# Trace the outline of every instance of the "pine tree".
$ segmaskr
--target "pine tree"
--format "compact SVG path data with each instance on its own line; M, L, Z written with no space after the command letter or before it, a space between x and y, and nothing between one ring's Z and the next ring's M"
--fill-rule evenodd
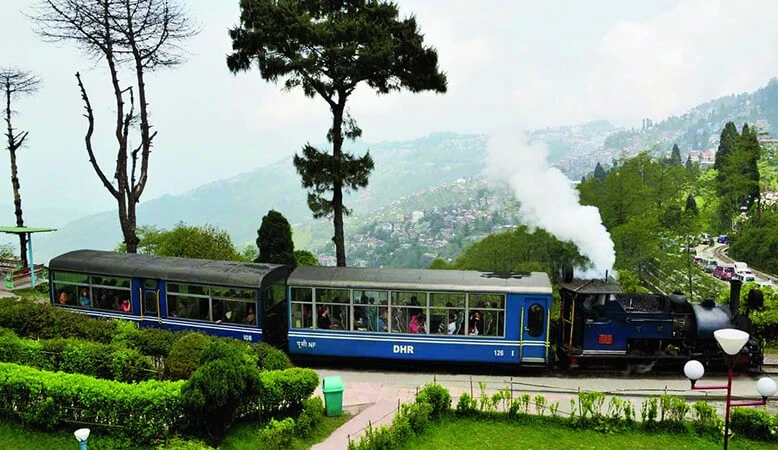
M738 132L734 123L730 121L725 126L721 133L720 142L715 157L714 168L720 170L726 159L732 152L739 136Z
M240 25L230 31L234 52L227 57L227 65L232 72L248 71L255 62L263 79L274 82L285 77L284 89L301 87L306 96L325 99L332 114L332 123L326 138L332 145L332 153L305 144L302 156L295 155L294 164L302 179L302 185L309 190L308 204L315 218L332 216L337 265L346 266L343 217L350 213L343 203L343 193L366 187L374 164L369 152L360 158L343 151L344 139L356 139L363 133L346 109L347 101L359 84L365 84L379 94L406 89L412 92L432 91L443 93L448 89L446 75L438 69L438 51L425 45L415 17L400 19L397 4L381 0L310 0L288 1L266 0L241 0Z
M278 264L296 265L294 246L291 227L286 218L280 213L274 210L270 210L267 215L263 217L256 241L259 251L259 255L255 262Z
M695 198L691 193L687 197L686 202L685 211L688 212L692 213L696 215L698 213L698 209Z
M691 155L690 154L687 158L685 165L685 168L688 170L686 171L691 171L693 168L693 163L691 157Z
M598 162L596 165L594 172L594 177L600 180L604 180L606 175L604 170L601 164Z
M680 166L682 165L682 161L681 157L680 150L677 144L674 144L672 149L670 161L670 164L676 166Z

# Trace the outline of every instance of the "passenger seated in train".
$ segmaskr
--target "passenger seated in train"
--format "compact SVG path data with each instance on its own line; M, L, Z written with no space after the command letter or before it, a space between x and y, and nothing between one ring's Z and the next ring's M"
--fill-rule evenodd
M479 335L483 334L483 323L481 319L481 314L479 311L475 311L470 315L469 326L469 333L467 334L474 335Z
M130 312L131 310L131 304L129 300L130 299L123 299L120 305L120 310L124 312Z
M177 307L177 308L172 311L171 315L174 317L183 318L187 318L188 316L186 309L186 307L183 301L184 300L179 300Z
M88 289L84 288L81 291L79 298L79 305L85 307L90 307L91 305Z
M381 331L384 332L388 331L387 318L387 310L384 308L382 308L379 314L378 318L377 327L377 331Z
M329 308L326 304L319 307L319 313L317 317L316 327L322 329L329 329L331 326L331 322Z
M454 315L450 315L448 319L447 332L447 334L451 335L455 334L457 329L456 316Z
M244 323L248 325L256 325L256 319L255 308L253 305L249 305L247 309L247 314L244 320Z
M424 313L418 313L420 314L413 315L409 323L409 333L416 333L421 334L426 333L426 328L425 330L426 322L426 317Z
M61 290L58 295L57 298L57 303L64 305L68 303L69 301L69 297L68 293L64 290Z
M421 313L421 309L417 307L420 306L416 296L412 296L409 305L412 306L408 311L411 316L417 315Z

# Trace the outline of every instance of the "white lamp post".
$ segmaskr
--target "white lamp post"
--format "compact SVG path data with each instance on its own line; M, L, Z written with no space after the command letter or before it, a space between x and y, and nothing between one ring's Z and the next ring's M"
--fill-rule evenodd
M733 377L733 368L737 360L738 355L749 339L749 334L741 330L728 328L714 331L714 336L719 345L727 355L728 375L727 385L703 386L695 386L696 381L704 375L704 367L699 361L693 360L688 361L684 367L684 374L691 382L691 390L710 390L719 389L726 390L724 449L728 450L729 423L730 408L734 406L762 406L766 404L769 397L775 394L778 387L772 379L765 377L760 379L757 383L757 390L762 399L758 401L731 402L731 392Z
M74 434L80 445L80 450L87 450L87 444L88 438L90 434L90 429L86 428L82 428L75 431Z

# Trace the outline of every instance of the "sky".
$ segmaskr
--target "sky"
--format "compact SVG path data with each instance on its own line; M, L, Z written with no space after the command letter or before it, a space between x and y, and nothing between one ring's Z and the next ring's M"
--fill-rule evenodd
M426 42L438 50L440 67L448 74L448 93L394 93L379 97L366 88L357 90L348 104L367 142L413 139L436 132L485 133L500 127L528 129L606 119L619 126L638 126L645 116L657 121L716 97L758 89L778 74L778 31L778 2L694 0L621 1L399 0L401 15L415 14ZM184 0L194 18L200 25L202 33L185 43L188 61L175 69L152 73L146 78L152 123L158 134L151 156L149 181L142 200L183 193L198 186L247 171L291 155L307 143L323 143L331 118L323 100L305 98L300 91L284 92L279 86L262 81L257 70L233 76L226 67L225 57L231 49L227 30L239 21L238 0ZM112 173L116 145L111 139L112 98L105 63L90 61L70 44L44 43L33 31L24 14L35 2L28 0L3 0L0 5L0 67L14 67L36 72L44 83L37 94L14 101L16 128L30 131L27 146L18 153L23 204L36 221L29 226L56 226L93 212L115 209L115 202L99 182L88 161L84 147L85 120L74 73L80 71L97 114L97 159ZM0 164L0 223L14 224L8 164Z

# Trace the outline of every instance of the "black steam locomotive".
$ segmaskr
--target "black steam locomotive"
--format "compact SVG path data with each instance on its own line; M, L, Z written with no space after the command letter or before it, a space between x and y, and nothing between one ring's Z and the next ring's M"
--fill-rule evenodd
M561 366L569 368L599 364L614 366L620 363L649 370L655 367L695 359L714 365L724 365L724 357L713 336L714 331L723 328L737 328L751 333L751 327L747 314L738 314L741 284L738 280L731 281L729 304L721 304L711 300L704 300L699 303L690 303L684 294L676 293L668 295L624 293L614 279L596 280L578 280L569 276L560 283L561 311L557 334L557 356ZM760 343L752 337L740 354L736 364L742 368L758 368L762 363L763 353ZM751 290L748 301L755 304L762 301L760 290Z

